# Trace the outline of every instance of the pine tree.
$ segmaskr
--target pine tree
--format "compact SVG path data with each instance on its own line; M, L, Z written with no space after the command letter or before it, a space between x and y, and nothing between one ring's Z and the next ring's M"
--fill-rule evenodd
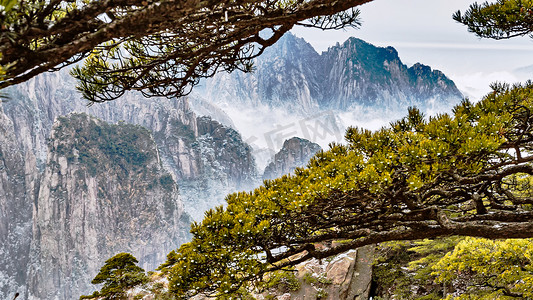
M453 291L448 283L439 284L435 282L434 266L448 253L453 250L458 243L464 239L463 237L453 236L441 238L420 240L412 241L396 241L379 244L377 248L377 255L374 263L372 276L376 289L376 296L382 299L421 299L419 300L441 299Z
M474 238L466 238L457 245L454 250L442 258L432 267L433 273L436 277L436 283L444 283L449 285L456 291L445 299L533 299L533 242L528 239L493 240Z
M533 31L533 1L529 0L499 0L493 3L485 2L481 4L476 3L472 4L466 12L462 13L458 11L454 14L453 18L457 21L467 26L469 30L478 36L483 38L500 39L506 39L519 36L530 35Z
M410 109L407 117L375 132L354 128L348 130L346 136L349 145L332 144L329 150L318 153L305 168L296 169L294 174L267 181L253 192L232 194L227 197L227 206L207 211L204 221L192 225L193 240L170 254L168 263L161 270L169 274L171 291L181 297L201 292L216 296L231 293L268 272L295 265L311 258L321 259L369 244L395 240L410 240L455 235L495 238L522 238L533 237L533 200L532 177L533 119L530 114L533 109L533 82L521 86L493 85L493 91L478 103L474 104L466 100L454 109L453 115L443 114L426 119L415 109ZM337 240L344 241L326 249L317 246L317 242L328 244Z
M142 268L136 265L138 262L135 257L128 253L119 253L106 261L100 271L91 282L93 284L103 284L102 289L89 296L81 296L80 299L92 299L96 298L101 299L126 299L126 292L128 289L143 283L147 281L147 278Z

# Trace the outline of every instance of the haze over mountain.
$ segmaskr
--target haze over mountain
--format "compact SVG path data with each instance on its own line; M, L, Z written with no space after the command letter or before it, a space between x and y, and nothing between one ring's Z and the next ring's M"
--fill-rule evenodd
M356 38L350 38L342 44L338 44L319 54L303 39L287 33L279 42L269 48L255 60L255 71L251 73L236 72L219 74L202 82L192 97L202 99L226 114L242 135L256 150L257 163L260 169L265 168L271 156L281 149L285 139L296 136L310 140L325 148L332 141L343 142L344 131L349 126L360 126L371 129L377 129L405 115L409 106L416 106L429 116L446 111L462 100L462 95L454 83L441 72L430 67L417 63L410 67L402 63L396 50L391 47L377 47ZM203 114L210 114L205 110L196 112Z
M297 137L286 140L285 141L282 148L272 159L272 160L265 169L263 175L263 179L274 179L293 172L298 167L305 166L310 159L313 156L322 149L319 145Z

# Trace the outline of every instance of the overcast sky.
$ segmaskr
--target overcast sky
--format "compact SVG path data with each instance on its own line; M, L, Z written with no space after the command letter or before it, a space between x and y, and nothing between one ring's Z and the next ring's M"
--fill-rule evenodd
M403 62L410 65L416 62L420 62L442 71L453 79L464 88L468 85L474 85L472 76L477 75L476 81L484 78L488 81L502 80L507 81L513 81L515 77L509 77L509 72L520 67L533 65L533 39L528 37L499 41L480 39L467 31L466 27L454 21L451 16L455 11L460 10L464 11L474 1L470 0L376 0L360 7L363 26L359 29L351 29L343 31L323 31L315 29L307 29L299 27L293 30L296 35L304 38L313 45L319 53L338 42L342 43L350 36L358 37L377 46L392 46L396 48Z

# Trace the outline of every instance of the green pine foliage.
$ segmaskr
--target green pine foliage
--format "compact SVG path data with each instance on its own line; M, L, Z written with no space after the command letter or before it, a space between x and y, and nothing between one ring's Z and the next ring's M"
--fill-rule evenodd
M501 193L482 189L491 186L491 182L477 187L484 195L464 193L484 180L484 176L517 159L508 148L516 148L525 156L531 134L528 128L529 112L533 107L533 83L520 86L494 85L494 91L477 104L466 101L455 108L452 115L444 114L426 119L415 109L410 109L407 117L375 132L351 127L346 134L348 145L333 144L328 151L318 153L305 168L297 169L293 175L264 182L263 186L249 193L235 193L227 197L227 206L208 210L203 221L192 225L193 240L169 254L168 261L160 268L169 275L171 291L181 298L202 292L211 295L225 295L261 279L264 273L295 264L311 257L323 258L367 243L453 233L478 235L490 233L463 230L460 225L453 230L445 231L451 220L467 221L479 215L484 216L488 210L504 207L514 210L529 210L527 201L515 199L528 190L517 190L517 185ZM498 191L509 188L513 177L530 178L528 173L506 174L495 179ZM328 252L319 252L313 243L344 239L346 243ZM412 266L427 274L427 261L420 261L426 267ZM526 165L523 170L530 173L530 167ZM442 230L431 233L436 226ZM507 195L509 200L498 200Z
M0 0L0 26L4 26L10 22L16 21L13 15L12 14L12 9L18 4L18 0ZM0 67L1 71L2 67Z
M294 270L281 270L270 273L268 278L265 278L265 289L274 289L282 293L294 292L300 289L301 285L295 274L297 272Z
M5 73L4 67L0 66L0 81L4 79ZM6 95L2 92L0 92L0 101L5 98L6 98ZM2 57L1 53L0 52L0 61Z
M443 283L451 285L456 292L445 299L533 299L533 241L525 239L492 240L476 238L466 238L459 242L453 251L447 254L432 266L432 275L436 276L435 283Z
M137 125L127 124L121 123L117 125L99 121L98 119L92 118L85 114L82 113L78 114L72 114L66 117L58 117L55 131L58 138L67 144L59 143L57 146L53 145L52 151L65 156L66 156L70 163L76 160L87 166L89 173L93 176L97 174L101 171L98 166L107 163L112 163L119 166L125 172L132 170L138 171L142 170L151 159L153 159L154 154L146 150L146 141L151 140L150 133L147 129ZM168 180L160 183L166 184Z
M373 270L373 279L377 289L376 294L379 299L473 299L533 299L533 242L529 239L490 240L481 238L463 237L449 237L431 240L427 239L409 242L390 242L380 245Z
M103 284L102 289L88 296L81 296L80 299L126 299L126 291L131 288L141 284L146 283L148 279L143 269L135 264L139 263L135 257L128 253L119 253L106 261L100 271L91 282L93 284Z
M518 36L528 35L532 33L533 17L533 1L529 0L500 0L490 3L485 1L481 4L475 3L471 5L468 10L463 13L458 11L454 14L453 18L457 21L467 26L469 31L483 38L502 39L506 39Z
M399 299L406 299L412 294L411 287L414 284L408 273L407 263L412 260L415 253L407 251L411 247L411 242L401 241L389 242L378 245L372 271L372 277L373 283L376 287L375 295L381 299L389 299L392 295Z

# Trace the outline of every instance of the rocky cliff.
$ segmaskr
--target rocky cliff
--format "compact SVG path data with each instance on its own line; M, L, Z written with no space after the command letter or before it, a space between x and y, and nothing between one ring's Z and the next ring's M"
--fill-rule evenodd
M22 292L21 283L25 282L26 276L26 267L30 257L29 253L32 233L32 208L35 190L38 188L37 175L32 168L35 164L35 160L31 157L25 157L25 153L20 149L14 123L4 114L2 103L0 103L0 299L8 299L6 295L12 295L16 292Z
M215 122L199 132L198 117L190 110L187 99L145 99L132 93L115 102L89 106L75 93L73 81L65 71L43 75L10 89L10 100L0 104L0 217L0 299L10 299L17 292L21 294L21 299L76 299L81 292L87 292L87 284L105 259L124 249L134 253L148 271L163 261L169 250L185 240L181 234L189 230L188 221L181 218L186 210L200 219L205 209L221 204L226 194L253 184L247 181L256 181L256 171L250 148L243 142L231 144L240 139L234 130L232 139L219 137L228 133L229 128ZM121 128L136 128L141 148L151 153L146 159L136 151L130 152L127 144L121 144L119 140L132 138ZM171 221L164 211L152 211L151 208L164 207L173 198L176 220ZM108 220L121 217L136 222L144 222L152 228L143 230L129 223L116 224ZM96 152L79 151L95 139L101 142L114 140L113 145L91 145ZM177 189L171 192L161 189L160 183L180 184L180 199ZM101 121L88 117L62 117L72 112L82 112L100 117ZM110 157L115 151L141 161L121 161ZM181 235L180 239L167 232L157 231L166 227ZM147 216L134 217L133 212L146 211ZM97 138L106 131L114 132L101 139ZM129 124L141 125L149 130L142 130ZM244 159L240 163L237 158L244 153ZM148 173L140 172L143 167L148 167ZM120 124L116 128L106 122ZM208 159L206 153L216 153Z
M197 116L190 108L188 98L173 99L159 98L147 99L135 93L130 93L115 101L88 106L75 91L75 83L65 70L40 76L10 89L11 100L6 103L8 118L18 126L15 130L18 141L24 141L20 147L35 157L38 168L42 171L47 157L46 139L48 138L54 119L72 112L83 112L97 117L107 122L114 123L136 124L145 127L151 131L157 146L163 166L168 170L180 186L183 200L189 203L201 201L206 202L204 207L185 206L186 211L199 218L203 215L203 209L222 204L225 194L252 187L257 183L255 162L251 154L252 149L246 146L241 139L236 145L225 142L226 152L239 151L244 153L243 161L238 164L225 161L229 156L216 156L207 161L201 156L214 150L215 144L207 141L211 132L198 132ZM203 190L217 190L216 195L210 194L207 199L197 193ZM228 131L230 127L217 123L216 127L222 132ZM198 103L206 109L216 112L215 108L205 108L206 104ZM219 116L224 117L223 112L218 112ZM216 178L207 174L218 174ZM232 123L225 117L225 123ZM223 145L218 145L216 153ZM232 175L226 174L226 170ZM228 166L234 164L233 168ZM236 137L237 132L233 131ZM245 149L243 152L239 148Z
M271 162L267 166L263 175L263 179L272 179L280 177L293 171L298 167L302 167L306 165L310 158L315 154L322 149L319 145L311 142L305 139L294 137L284 142L281 150L273 157Z
M201 139L203 148L212 150L212 155L206 155L202 156L203 159L208 160L210 164L220 163L221 170L227 178L233 180L240 186L248 184L255 179L255 171L254 158L252 155L252 149L242 139L239 133L234 129L227 127L212 119L204 116L198 118L197 122L199 139Z
M128 252L137 257L144 268L153 269L165 259L167 253L188 239L188 216L184 213L177 186L169 173L162 168L156 146L148 130L136 125L111 125L84 114L72 114L65 117L60 117L54 124L49 145L49 153L37 200L33 208L33 225L32 258L28 272L28 293L30 299L77 299L81 294L91 292L90 282L106 259L120 252Z
M243 141L239 133L233 129L223 125L209 117L198 117L196 123L197 135L189 145L194 152L194 158L199 167L199 174L192 178L179 181L180 186L185 205L192 217L197 221L201 221L204 211L224 203L224 198L227 194L240 190L249 190L258 184L258 178L255 161L252 152L252 148Z
M50 134L53 122L56 118L72 112L83 112L97 117L107 122L115 123L120 122L140 125L151 130L158 141L163 141L166 134L176 133L173 125L184 126L194 131L196 126L196 116L189 110L188 103L185 99L172 100L166 99L145 99L138 94L132 93L128 94L116 101L88 106L87 101L80 99L80 95L75 91L75 82L66 69L59 72L44 74L9 89L10 100L5 103L5 112L15 125L15 131L22 148L35 154L40 171L47 160L47 146L46 141ZM183 164L179 159L185 153L179 152L170 157L165 150L162 157L165 163L176 166L175 172L179 178L193 176L197 171L194 165ZM167 151L183 150L184 140ZM161 148L168 148L162 144Z
M283 300L313 300L317 299L338 300L368 300L371 292L372 274L372 266L374 257L375 245L370 245L335 256L328 260L321 261L314 259L296 266L296 278L300 283L300 287L289 292L281 294L279 290L271 290L270 294L278 295L278 299Z

